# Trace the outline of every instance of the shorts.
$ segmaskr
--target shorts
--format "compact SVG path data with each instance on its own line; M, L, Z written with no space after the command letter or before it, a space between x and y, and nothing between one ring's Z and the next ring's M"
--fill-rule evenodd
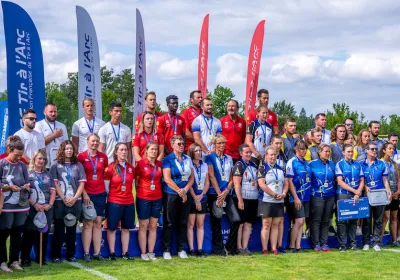
M258 216L264 218L268 218L273 217L271 218L283 217L284 215L284 203L273 203L261 201L259 201L258 204Z
M205 203L201 203L202 208L199 212L196 208L196 207L195 203L191 203L190 214L206 214L208 212L207 209L207 202L203 202Z
M31 206L29 213L25 222L25 229L30 230L35 230L38 228L34 225L33 221L35 217L38 212ZM53 209L49 209L49 211L44 211L49 228L50 230L50 225L52 224L53 218L53 213L54 209L52 208Z
M54 203L54 219L63 219L66 215L70 213L74 215L78 221L80 220L82 212L82 200L77 200L73 206L71 207L67 207L64 203L64 202L60 200L56 200Z
M117 229L120 221L121 221L121 229L135 229L135 208L134 203L130 204L119 204L108 202L107 205L107 210L106 214L107 220L107 229L113 231Z
M160 218L162 207L162 199L152 200L140 199L142 198L137 197L136 200L136 208L139 221L140 220L146 220L150 218L150 217L155 218Z
M29 212L2 212L0 216L0 229L9 229L17 227L22 226L24 225L27 218Z
M292 216L292 218L296 219L301 218L308 218L310 215L310 202L308 201L306 202L302 202L302 207L298 210L295 208L294 203L290 203L289 208L290 208L290 212Z
M398 200L394 200L392 199L391 203L385 206L385 211L398 211L399 209L400 201Z
M97 214L97 216L104 217L105 215L105 210L106 204L107 194L105 191L104 193L98 194L88 194L88 195L90 198L91 202L92 202Z
M233 199L237 208L241 219L240 223L248 223L253 224L255 223L257 219L258 201L257 199L243 199L244 205L244 210L240 210L238 207L238 201L236 198Z

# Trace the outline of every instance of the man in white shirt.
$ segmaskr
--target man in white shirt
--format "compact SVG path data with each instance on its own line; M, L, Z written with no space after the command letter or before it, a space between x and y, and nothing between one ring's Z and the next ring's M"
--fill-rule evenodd
M113 101L110 106L109 113L111 116L111 121L102 126L99 131L100 140L99 151L104 153L108 156L109 164L114 161L114 149L117 143L126 143L128 147L128 161L131 162L132 161L131 142L131 131L129 127L120 122L122 114L122 104L119 102Z
M88 150L87 143L87 137L92 133L98 134L100 128L106 123L100 118L94 116L95 108L95 104L93 99L87 97L83 100L82 107L85 113L85 116L75 122L72 127L72 140L74 144L78 147L78 153Z
M327 129L326 130L326 125L327 119L325 114L323 113L318 113L315 117L315 127L317 127L318 126L322 128L323 132L321 144L322 143L330 144L331 143L330 138L331 131Z
M24 111L22 116L22 120L25 126L14 134L20 137L24 145L24 153L23 157L29 162L33 155L37 150L45 148L45 142L44 138L42 134L34 130L36 124L37 118L36 112L32 109L28 109Z
M56 156L59 146L63 141L68 140L68 135L66 127L63 123L57 121L57 108L55 104L51 103L46 103L44 111L45 118L37 123L35 127L35 130L41 133L44 137L46 147L48 162L46 168L50 168L53 162L56 161Z

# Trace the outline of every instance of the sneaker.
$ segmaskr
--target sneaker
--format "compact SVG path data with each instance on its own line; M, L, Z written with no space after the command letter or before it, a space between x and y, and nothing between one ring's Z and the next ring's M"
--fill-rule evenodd
M252 255L251 251L247 248L244 248L243 250L245 254L245 255L250 256Z
M322 250L321 246L318 244L314 247L314 251L319 252L323 251Z
M166 260L171 260L172 258L170 252L164 252L163 254L163 258Z
M149 261L150 259L148 254L141 254L141 259L145 261Z
M363 248L364 251L368 251L370 248L371 247L367 244L368 245L364 245Z
M328 236L332 237L335 236L336 236L336 232L333 226L331 226L329 227Z
M2 264L1 262L0 269L5 272L12 273L13 271L9 268L5 262L3 262Z
M104 258L101 254L101 253L98 254L94 254L93 256L93 260L102 261L104 262L108 260Z
M21 266L24 267L30 267L31 265L31 261L29 260L22 260L21 262Z
M305 233L306 238L310 238L310 229L307 229Z
M190 250L189 253L190 256L193 257L197 257L197 255L195 251L194 250Z
M178 251L178 256L182 259L187 259L188 258L187 253L183 250L179 252Z
M262 253L264 255L268 255L268 250L263 250Z
M110 253L109 258L109 260L114 261L116 261L117 260L116 255L115 253Z
M287 252L282 248L284 247L280 247L277 249L280 254L284 254Z
M13 261L15 262L11 263L10 268L14 268L13 269L22 271L23 269L20 265L18 261Z
M339 248L339 252L345 252L346 251L346 247L344 246L340 246Z
M77 259L75 257L71 257L66 259L68 262L75 263L77 262Z
M362 230L360 226L357 226L356 232L356 236L361 236L362 234Z
M84 259L86 262L90 262L91 261L91 257L89 253L85 253L84 255Z
M58 258L53 258L53 263L56 264L60 264L61 262L62 261Z
M327 244L324 244L321 248L322 251L325 252L331 252L331 250Z
M206 257L204 251L202 250L198 250L197 256L201 258L205 258Z
M151 261L157 260L156 255L155 257L155 253L148 253L148 256L150 260L153 260Z
M392 244L392 246L399 247L400 247L400 242L396 240L396 242L395 240Z
M354 244L352 245L351 245L347 248L350 250L354 251L358 251L358 249L356 245Z
M246 253L244 249L242 248L238 248L236 251L237 254L240 255L246 255Z
M124 255L123 253L122 259L127 260L134 260L134 257L130 256L128 252L127 251Z
M273 255L279 255L279 251L277 249L272 251Z
M289 252L292 253L297 253L297 249L295 248L289 248Z
M379 245L377 244L373 246L373 249L378 252L382 250L381 249Z
M302 248L298 248L297 251L297 253L304 253L304 249Z

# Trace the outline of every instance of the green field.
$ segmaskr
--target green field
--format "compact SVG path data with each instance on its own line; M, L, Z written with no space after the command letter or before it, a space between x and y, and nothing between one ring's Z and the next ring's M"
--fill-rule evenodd
M316 253L311 251L301 254L288 254L276 256L272 255L267 256L258 254L248 257L231 256L226 258L214 256L209 256L204 259L191 258L186 260L182 260L175 256L172 261L165 261L160 256L156 262L144 262L138 258L130 262L122 260L103 263L95 262L85 263L79 260L79 264L104 274L103 279L215 279L222 279L321 279L400 279L399 270L400 250L392 249L393 251L385 250L378 252L371 250L367 252L362 251L341 253L335 250L330 253ZM90 272L74 267L67 263L57 265L49 264L41 269L37 264L20 272L15 272L8 274L0 272L0 279L102 279L101 277Z

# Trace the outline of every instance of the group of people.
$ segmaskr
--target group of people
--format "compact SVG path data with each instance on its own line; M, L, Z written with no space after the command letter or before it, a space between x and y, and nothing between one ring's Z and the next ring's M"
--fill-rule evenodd
M82 240L85 260L106 260L101 254L102 227L106 229L111 261L117 258L115 253L116 231L121 230L122 259L133 260L128 251L130 230L135 228L135 210L139 221L138 238L142 260L156 260L154 251L157 235L158 219L163 215L162 247L164 259L171 259L172 236L175 232L178 257L183 258L190 256L206 257L203 250L205 214L210 213L213 253L224 256L231 254L251 255L248 245L253 225L260 216L262 220L261 239L263 254L278 254L284 252L282 242L284 213L289 212L291 224L289 252L302 252L301 241L305 224L309 229L313 248L317 251L330 251L327 235L338 199L352 199L356 202L371 190L385 189L390 203L385 206L371 206L371 217L362 220L336 221L340 251L345 251L348 241L352 250L357 250L355 235L358 223L362 224L364 251L369 249L372 234L372 246L378 252L385 225L389 221L394 244L398 246L398 216L400 185L398 165L400 161L396 148L398 135L390 134L387 142L378 139L380 124L374 120L356 136L353 132L354 122L349 117L330 131L326 129L326 115L320 112L315 119L315 126L301 138L296 131L296 119L288 118L280 131L276 114L268 109L269 92L262 88L257 95L259 106L249 113L246 120L238 116L239 104L235 99L227 102L227 115L219 119L213 116L213 100L203 97L200 91L190 92L190 106L178 115L179 99L173 94L166 98L168 113L156 112L156 93L150 92L145 95L146 110L137 117L134 124L135 134L120 121L123 112L121 102L112 102L109 107L110 121L106 123L95 115L94 101L89 98L83 100L82 108L86 115L73 124L71 141L65 125L57 121L57 106L51 103L46 104L44 112L45 119L38 121L34 110L26 110L22 116L23 128L7 139L7 150L0 158L1 191L0 196L0 269L7 272L31 265L31 249L35 247L36 261L45 264L49 230L54 227L51 248L51 257L54 263L60 263L62 246L65 238L67 262L75 262L76 225L79 221L83 221ZM228 241L224 245L221 229L221 218L224 213L229 217L231 227ZM8 256L6 242L9 236L11 241ZM40 235L42 235L42 253L40 253ZM93 243L93 256L88 252ZM187 243L189 251L184 251Z

